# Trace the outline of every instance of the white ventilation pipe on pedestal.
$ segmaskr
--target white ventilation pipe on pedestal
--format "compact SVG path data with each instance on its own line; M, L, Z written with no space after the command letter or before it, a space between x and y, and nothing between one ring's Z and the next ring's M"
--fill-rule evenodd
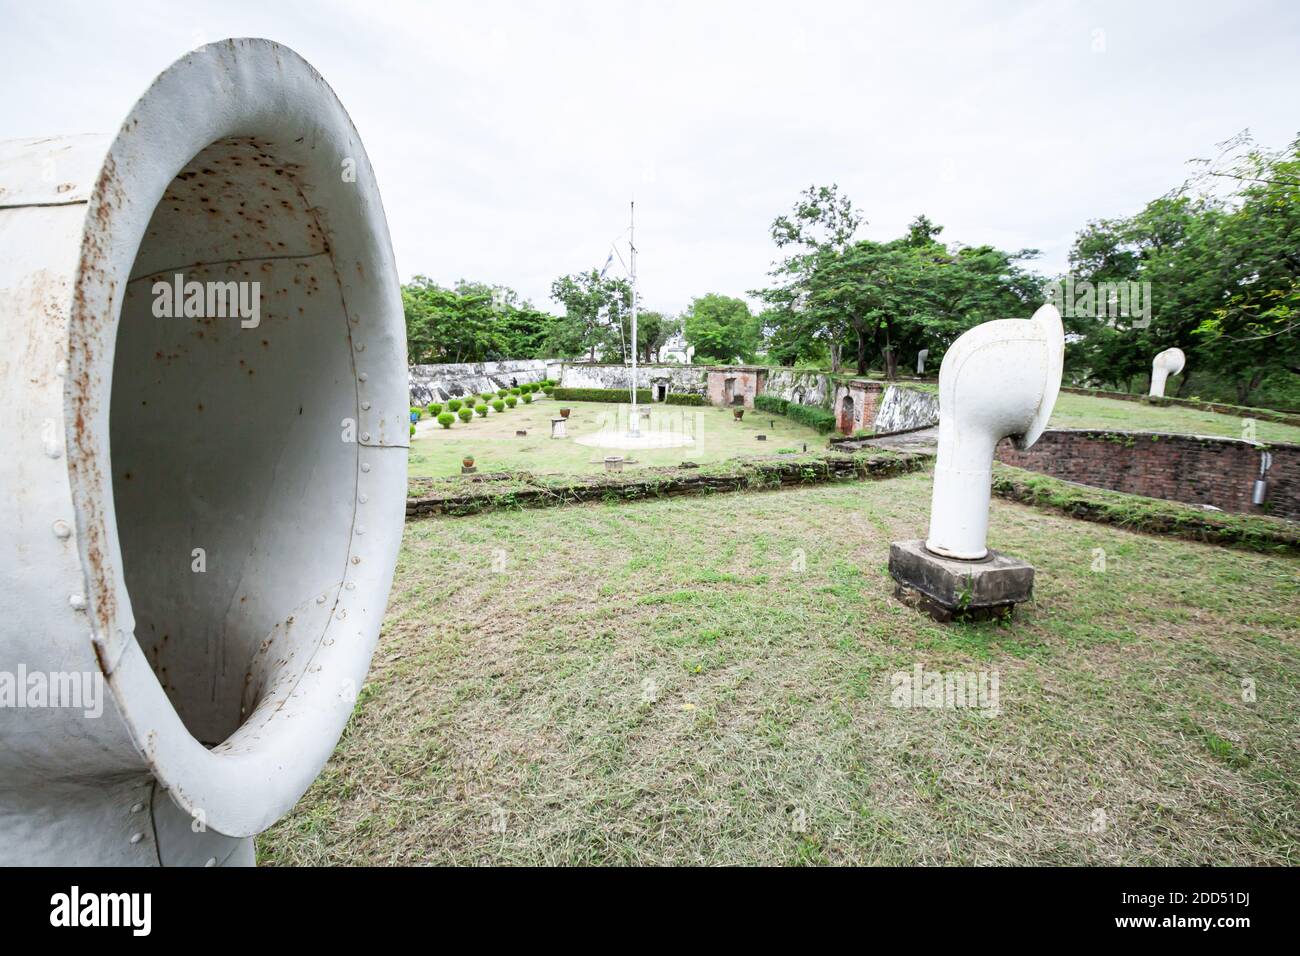
M929 534L924 546L933 553L950 558L977 560L987 556L986 538L991 488L991 470L996 444L1004 437L1012 436L1018 448L1028 448L1039 438L1049 419L1061 384L1064 343L1062 320L1055 306L1043 305L1030 320L1009 319L986 322L962 334L945 353L939 373L940 421Z
M164 71L137 102L115 136L22 140L0 146L0 380L6 414L0 417L0 535L4 541L0 589L6 611L0 649L0 864L251 864L253 837L287 812L320 773L355 705L385 611L403 524L408 428L405 334L399 287L379 192L356 130L326 82L292 50L265 40L239 39L206 45Z
M1182 350L1175 347L1164 350L1157 354L1153 361L1149 396L1154 397L1163 397L1166 383L1169 376L1181 373L1185 365L1185 355Z

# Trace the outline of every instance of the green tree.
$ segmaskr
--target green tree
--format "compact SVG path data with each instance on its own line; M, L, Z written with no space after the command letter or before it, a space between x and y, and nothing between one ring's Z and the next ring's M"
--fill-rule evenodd
M510 358L543 358L547 332L556 318L534 308L506 287L462 280L451 289L443 288L425 276L417 276L401 290L407 330L408 360L413 364L431 364L488 361Z
M880 356L887 378L896 378L899 354L911 355L923 348L929 349L932 366L940 360L949 343L972 325L991 319L1024 314L1041 294L1041 281L1019 264L1037 255L1035 249L1010 253L987 246L949 248L937 239L943 228L922 214L910 224L905 236L886 242L864 240L835 244L849 232L846 226L823 230L835 240L799 254L796 269L777 272L790 278L785 284L762 295L773 306L764 313L763 329L768 338L768 352L787 364L812 352L824 340L838 371L840 351L847 350L854 358L858 374L866 374L873 358ZM791 235L783 227L773 234Z
M1246 152L1225 169L1212 172L1236 187L1227 212L1217 219L1213 245L1226 282L1222 297L1193 328L1196 358L1234 383L1238 403L1245 405L1267 376L1290 374L1293 385L1300 374L1300 136L1278 152L1263 151L1244 141Z
M638 354L639 361L650 363L657 360L659 351L669 338L679 330L681 325L680 320L674 319L656 311L639 310L637 324ZM620 320L622 328L619 344L619 352L627 359L628 355L626 345L631 336L631 323L630 312L624 312Z
M622 353L624 347L622 319L631 309L631 287L623 278L604 277L594 270L559 277L552 284L552 299L564 306L565 315L552 324L546 339L548 346L557 357L572 358L587 352L590 361L595 361L597 348L604 354Z
M1225 389L1239 404L1247 404L1266 380L1286 391L1282 380L1300 375L1300 250L1300 137L1279 151L1262 150L1243 135L1229 142L1217 161L1201 161L1204 171L1130 217L1089 222L1077 236L1070 255L1071 276L1077 280L1149 283L1149 325L1089 313L1089 302L1065 318L1071 334L1066 368L1085 381L1130 389L1149 380L1151 359L1156 352L1174 345L1188 354L1187 366L1176 387L1181 396L1195 379L1198 388Z
M1085 381L1128 389L1149 374L1152 355L1172 345L1190 351L1196 343L1193 335L1207 302L1216 300L1225 277L1211 238L1221 212L1218 203L1184 195L1158 198L1132 217L1090 221L1076 238L1069 257L1071 277L1078 282L1087 282L1089 296L1067 304L1064 321L1071 340L1067 346L1067 371ZM1095 292L1102 283L1150 283L1150 324L1110 315L1108 309L1099 308ZM1179 379L1179 389L1187 387L1187 375Z
M791 364L828 350L833 371L839 371L842 341L848 329L842 307L826 295L814 299L811 294L812 276L818 267L843 252L864 220L847 196L840 195L836 183L829 186L810 186L801 193L790 213L778 216L770 226L770 236L778 248L786 251L786 257L775 264L770 273L776 281L774 288L754 291L769 307L764 313L764 332L769 342L769 354L784 364Z
M712 293L694 299L682 317L686 339L696 349L694 358L697 363L728 363L737 360L752 361L760 342L759 324L743 300Z

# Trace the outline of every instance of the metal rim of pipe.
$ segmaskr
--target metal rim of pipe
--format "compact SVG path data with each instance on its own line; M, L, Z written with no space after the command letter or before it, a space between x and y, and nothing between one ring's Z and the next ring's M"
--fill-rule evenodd
M4 714L5 745L0 752L0 858L17 862L212 863L239 856L240 843L286 813L321 771L346 723L367 671L390 590L404 514L408 436L404 322L388 230L375 178L352 122L322 77L290 49L262 39L235 39L203 46L164 70L135 105L115 136L18 141L0 149L0 320L25 361L6 364L0 384L14 413L0 430L10 460L0 463L6 527L27 565L0 572L0 584L21 605L0 643L0 669L102 674L108 699L99 720L72 709L15 710ZM257 324L226 316L159 316L160 286L178 275L203 285L260 286Z

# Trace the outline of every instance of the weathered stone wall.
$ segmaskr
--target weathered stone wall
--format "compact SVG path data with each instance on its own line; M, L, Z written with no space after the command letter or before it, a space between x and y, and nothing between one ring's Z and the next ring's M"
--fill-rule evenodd
M703 366L684 366L676 364L657 364L653 365L639 365L637 372L637 388L652 389L655 384L666 384L669 393L680 393L705 394L705 386L707 369ZM564 362L559 378L561 388L606 388L629 389L631 385L631 367L625 365Z
M893 385L887 388L875 415L874 432L881 433L904 431L937 425L939 420L939 398L937 392L897 385Z
M810 371L776 367L769 369L762 394L773 394L783 399L805 405L828 407L834 389L830 377L826 374Z
M725 405L725 380L734 378L733 393L743 396L745 407L751 407L756 394L770 394L795 403L832 409L839 416L845 394L850 394L850 386L821 372L778 367L714 367L661 364L638 367L638 387L652 389L655 382L667 382L669 392L702 394L714 405ZM938 421L938 392L901 384L889 385L872 381L878 393L869 396L853 395L854 406L850 431L863 430L881 432L903 431L936 425ZM560 372L550 369L548 377L559 379L563 387L582 388L629 388L630 366L565 361Z
M1137 432L1062 429L1046 431L1032 448L1019 452L1008 439L999 444L995 455L1000 462L1075 482L1138 495L1217 507L1225 511L1265 513L1300 520L1300 445L1265 445L1236 439ZM1259 474L1261 455L1267 450L1273 457L1265 506L1258 507L1251 504L1254 483Z
M432 402L444 402L449 398L492 391L508 386L512 378L521 383L537 382L547 377L548 362L544 360L514 360L497 362L426 365L416 365L409 368L409 389L411 406L422 406Z
M771 394L801 404L828 407L835 388L830 376L819 372L778 367L766 368L766 377L756 394ZM630 367L625 365L564 362L559 372L552 368L546 377L559 379L563 387L629 388ZM691 366L669 363L638 367L638 387L649 388L655 378L667 378L670 392L708 395L708 366Z

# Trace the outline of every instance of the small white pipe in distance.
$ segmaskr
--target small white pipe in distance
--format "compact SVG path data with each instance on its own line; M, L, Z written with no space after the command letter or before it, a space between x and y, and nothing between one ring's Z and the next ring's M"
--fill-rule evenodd
M1181 373L1185 365L1185 355L1181 349L1174 347L1158 353L1153 360L1149 397L1163 397L1166 383L1169 376Z

